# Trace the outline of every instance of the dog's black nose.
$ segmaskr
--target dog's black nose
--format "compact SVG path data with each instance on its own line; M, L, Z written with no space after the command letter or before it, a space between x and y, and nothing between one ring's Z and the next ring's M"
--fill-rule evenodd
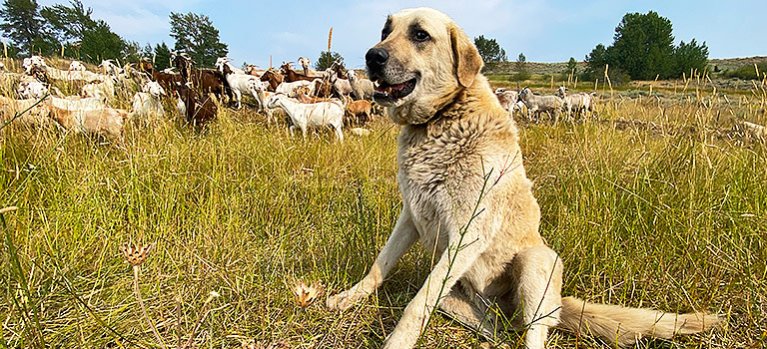
M365 57L366 59L366 63L369 69L381 69L388 60L389 56L388 52L384 49L380 48L372 48L367 52Z

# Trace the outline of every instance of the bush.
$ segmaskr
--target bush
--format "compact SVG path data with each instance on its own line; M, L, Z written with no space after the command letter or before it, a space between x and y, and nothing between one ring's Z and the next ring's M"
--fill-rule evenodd
M616 67L610 66L608 71L608 75L610 82L613 86L621 86L627 84L632 80L630 75L625 71L621 69ZM586 82L587 81L591 82L598 81L599 84L607 84L607 82L604 78L604 67L602 67L601 70L588 70L583 73L579 75L579 80Z
M767 71L767 62L762 62L757 65L759 72L759 77L754 66L755 65L745 65L731 71L724 71L723 75L730 78L736 78L744 80L760 80L764 78L764 75Z
M528 71L524 70L526 71L521 71L510 75L510 81L523 81L531 79L531 75Z

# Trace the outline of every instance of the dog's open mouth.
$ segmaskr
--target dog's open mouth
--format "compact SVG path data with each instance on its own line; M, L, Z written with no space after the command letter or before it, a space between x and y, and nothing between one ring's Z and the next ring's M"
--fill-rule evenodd
M407 96L414 91L417 82L417 78L414 78L405 82L397 84L390 84L381 81L378 85L375 90L374 98L378 100L396 101Z

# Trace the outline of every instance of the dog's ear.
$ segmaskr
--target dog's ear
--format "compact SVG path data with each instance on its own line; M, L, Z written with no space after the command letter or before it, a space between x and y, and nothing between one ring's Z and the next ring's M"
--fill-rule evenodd
M456 75L461 86L468 87L472 84L476 76L481 70L483 66L483 61L476 47L470 41L467 35L460 28L455 25L451 25L450 30L449 28L452 49L454 57Z

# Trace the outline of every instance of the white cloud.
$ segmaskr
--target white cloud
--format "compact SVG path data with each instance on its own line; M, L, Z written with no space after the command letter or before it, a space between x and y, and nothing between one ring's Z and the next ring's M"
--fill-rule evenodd
M94 18L101 19L107 22L113 31L128 39L141 42L154 41L159 37L166 38L169 32L169 12L191 11L201 0L165 0L161 1L151 0L83 0L84 6L92 8ZM41 6L49 6L55 4L68 4L68 1L54 0L43 0L39 2Z

